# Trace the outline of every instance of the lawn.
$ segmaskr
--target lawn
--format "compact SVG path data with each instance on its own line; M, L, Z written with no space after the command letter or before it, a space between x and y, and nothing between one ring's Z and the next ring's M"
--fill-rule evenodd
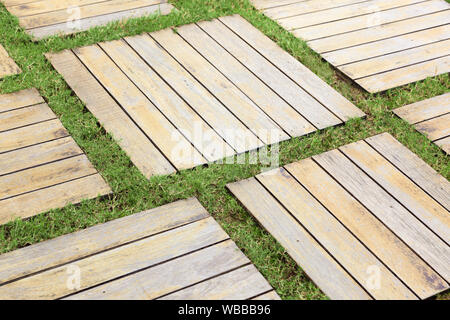
M383 132L389 132L447 179L450 175L449 159L441 150L408 124L395 116L390 110L411 103L443 94L450 91L450 76L446 74L377 94L368 94L338 73L300 40L254 9L248 0L172 0L171 2L178 10L166 16L134 19L124 23L115 23L73 36L63 37L54 37L35 43L21 30L16 19L0 4L0 41L22 70L22 74L7 78L0 82L0 93L8 93L35 86L85 153L113 189L112 195L41 214L25 221L19 220L0 226L0 253L6 252L171 202L195 196L221 225L276 290L283 299L328 299L325 295L314 285L271 235L264 231L252 217L225 188L225 184L254 176L260 172L260 165L250 164L213 164L167 176L158 176L148 180L142 175L116 143L101 127L42 54L48 52L77 47L170 27L237 13L241 15L356 105L368 115L365 119L353 120L344 125L320 131L307 136L280 143L280 166ZM446 299L450 297L448 293L439 297Z

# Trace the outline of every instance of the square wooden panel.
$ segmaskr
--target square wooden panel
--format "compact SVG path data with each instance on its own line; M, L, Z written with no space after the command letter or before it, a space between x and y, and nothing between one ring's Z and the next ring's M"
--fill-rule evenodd
M92 300L107 299L145 300L152 299L172 300L241 299L280 299L269 284L250 262L218 224L206 211L195 198L191 198L95 226L88 229L14 251L0 256L0 299L88 299ZM79 282L73 276L80 275Z
M259 175L254 178L230 184L226 186L250 212L280 243L316 284L332 299L424 299L448 289L450 278L450 185L448 181L391 136L385 133L359 141Z
M229 16L211 21L177 27L176 33L169 29L56 53L46 54L48 59L103 126L113 135L135 164L148 177L157 174L166 174L204 164L339 124L351 118L361 117L365 114L240 16Z
M298 37L306 41L308 45L330 63L368 91L374 93L446 73L450 72L450 4L443 0L393 0L389 1L381 0L312 0L308 1L296 0L251 0L252 3L266 15L274 20Z
M0 79L4 77L21 73L21 69L18 67L14 61L9 55L2 45L0 45Z
M70 203L74 204L83 200L107 194L111 192L109 187L62 125L55 115L41 97L35 88L10 94L0 95L0 225L16 218L26 218L51 209L62 207Z
M18 17L19 23L33 39L38 40L54 35L63 34L65 35L88 30L93 27L105 25L111 22L124 20L158 13L164 15L169 13L174 8L165 0L1 0L10 13Z

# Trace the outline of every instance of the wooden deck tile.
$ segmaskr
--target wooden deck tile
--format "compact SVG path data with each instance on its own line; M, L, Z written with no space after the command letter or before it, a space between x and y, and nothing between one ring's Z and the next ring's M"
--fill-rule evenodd
M375 0L313 0L307 1L295 0L289 1L251 0L255 7L303 40L307 41L308 45L325 59L369 92L375 93L444 73L450 72L450 47L448 43L450 36L450 4L443 0L395 0L391 1Z
M56 53L46 54L48 59L99 121L117 140L146 178L156 174L167 174L249 151L345 122L351 118L363 117L364 113L343 97L286 52L239 16L232 16L179 27L176 33L169 29Z
M9 55L3 46L0 43L0 79L4 77L21 73L21 69L18 67L14 61Z
M110 189L75 142L69 135L60 122L35 89L30 89L10 94L0 95L0 225L16 218L26 218L51 209L62 207L70 203L77 203L82 200L110 193Z
M431 140L441 147L444 152L450 155L450 92L433 98L421 101L395 109L394 113L398 116L414 126L420 132L427 136Z
M7 299L130 299L134 300L153 299L251 299L257 297L264 299L280 299L269 284L195 198L191 198L119 219L8 253L0 256L0 299ZM79 282L75 281L68 270L75 270L80 275ZM71 282L80 285L70 286Z
M111 22L118 21L155 14L160 14L165 15L170 13L174 7L165 0L63 0L58 1L46 0L33 1L25 0L2 0L8 11L19 18L19 23L33 39L38 40L54 35L61 34L65 35L87 30L93 27L105 25Z
M450 184L392 137L385 133L261 174L254 178L226 185L231 192L280 243L316 284L332 299L425 299L449 288L450 274L450 216L448 206L450 199Z

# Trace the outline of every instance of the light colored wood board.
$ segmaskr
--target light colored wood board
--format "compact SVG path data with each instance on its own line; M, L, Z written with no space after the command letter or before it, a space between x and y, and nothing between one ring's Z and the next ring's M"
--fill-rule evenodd
M388 133L383 133L366 139L366 141L389 161L431 196L448 210L450 210L450 184L447 179L439 174L425 162L398 141Z
M258 77L281 96L287 102L312 124L316 127L320 129L341 123L341 121L310 95L257 52L218 20L212 21L202 21L197 24Z
M202 220L128 244L61 266L0 286L0 297L7 300L16 299L26 300L31 299L56 299L126 275L163 262L228 239L227 235L211 217ZM81 277L80 285L77 289L67 285L69 276L68 271L73 269L79 270Z
M37 1L35 0L29 3L24 3L13 5L7 6L8 11L19 18L26 16L42 14L44 13L62 10L67 10L71 7L80 7L91 4L101 2L105 2L110 0L63 0L53 1L45 0ZM66 11L68 15L70 13Z
M153 267L123 278L101 285L80 293L68 297L69 300L148 300L158 298L162 296L195 284L242 266L250 262L235 245L231 239L226 241Z
M368 28L364 28L360 30L337 35L320 39L309 41L308 44L312 49L319 53L331 52L340 49L356 46L389 38L426 29L444 25L450 23L450 11L448 10L433 13L413 18L403 20L387 24Z
M54 119L25 127L12 130L0 133L0 153L6 152L44 142L69 136L69 134L58 119Z
M243 300L249 299L255 296L272 289L268 283L253 265L249 265L219 276L198 284L165 296L160 300Z
M313 157L319 164L322 167L342 185L354 197L377 217L423 259L448 282L450 278L450 271L448 268L450 261L450 248L428 228L424 225L405 208L368 176L348 159L339 150L334 150Z
M99 121L106 131L110 133L121 147L128 155L132 161L144 175L148 178L156 174L167 174L174 173L176 170L170 163L123 111L120 107L94 78L86 68L71 51L66 50L56 54L46 54L47 58L81 100L85 103L88 109Z
M240 16L235 15L221 18L219 19L243 39L290 78L341 119L345 121L351 118L366 116L365 114L316 75L310 70L276 44L248 22Z
M284 169L280 168L270 172L261 174L256 177L268 190L299 222L354 278L374 299L416 299L416 297L406 286L402 284L396 276L353 235L315 199ZM371 269L376 269L382 281L379 287L373 286L370 279Z
M66 23L62 23L38 28L26 30L26 33L33 37L34 40L40 40L53 35L66 35L88 30L89 29L95 27L107 25L109 23L117 21L124 21L131 18L136 18L155 14L166 15L172 11L174 7L167 3L162 3L164 4L150 6L141 8L123 11L95 17L81 19L79 26L75 25L71 26Z
M425 45L431 43L444 40L450 38L450 25L446 25L440 26L390 38L351 47L322 54L321 56L336 67L346 64L388 54L394 52L405 50Z
M98 16L105 15L117 12L145 7L157 4L161 1L157 0L110 0L89 5L81 6L79 8L79 13L81 18L90 18ZM65 23L69 20L72 14L65 9L61 10L23 17L19 21L20 25L25 29L29 29L42 27L56 24Z
M448 56L420 63L402 68L398 70L394 70L356 80L359 85L371 93L375 93L425 79L426 78L431 77L450 72L450 54Z
M274 300L282 300L274 290L256 297L252 298L252 300L267 300L265 301Z
M377 14L377 18L381 20L384 15L388 15L389 11L384 11L391 9L414 4L424 1L422 0L393 0L389 1L379 0L371 0L373 1L353 4L316 12L278 19L277 22L286 27L290 30L302 28L314 25L318 25L335 21L339 21L355 17L364 15Z
M351 276L322 247L277 201L255 178L253 178L226 185L233 194L262 225L280 243L314 283L331 299L346 300L366 300L371 298Z
M449 9L449 4L440 0L431 0L404 7L392 9L381 13L382 14L376 12L371 14L321 24L293 30L293 34L307 41L328 37L335 35L363 29L372 28L372 32L377 32L378 28L382 25L423 15L428 15L432 13ZM368 39L362 39L363 43L368 42ZM329 41L333 41L331 38Z
M377 57L362 61L349 64L339 67L339 69L352 79L357 79L384 72L397 69L425 61L442 57L450 54L450 39L415 48L410 49Z
M34 88L31 89L27 89L12 93L0 95L0 113L3 112L9 111L20 108L45 102L37 90Z
M256 8L260 9L264 9L274 7L287 5L299 2L307 1L305 0L252 0L250 1Z
M54 185L93 174L97 172L85 155L82 155L70 158L21 171L6 175L0 177L0 201L6 198L13 197L18 195Z
M125 217L101 224L76 232L7 253L0 256L0 284L7 282L88 256L128 243L188 224L205 218L209 215L196 198L189 198ZM82 183L82 179L70 183L80 186L77 181ZM94 175L89 179L99 180ZM69 188L65 190L74 190L82 188Z
M214 161L231 156L236 152L216 133L209 127L207 123L164 82L137 54L126 42L120 40L103 43L99 44L108 55L146 96L177 128L209 161ZM202 137L196 139L197 130L202 134L208 133L208 141Z
M21 73L21 70L14 61L9 55L3 46L0 43L0 78Z
M409 211L431 229L435 233L448 244L450 243L450 212L444 208L428 195L406 176L397 169L372 148L365 141L360 141L339 148L348 157L361 169L394 197L398 201L404 205Z
M64 138L50 141L40 144L0 154L0 176L13 172L25 169L47 163L79 155L83 153L81 150L71 137L66 137Z
M15 197L0 201L0 225L9 222L17 218L24 219L49 210L63 207L69 204L77 204L83 200L105 195L111 193L111 190L99 174L96 174L67 182L21 195ZM29 263L28 257L22 258L22 263L27 264ZM42 253L42 259L47 259L49 252ZM4 265L0 269L8 267ZM15 269L12 273L18 272ZM6 272L2 270L3 275ZM3 262L1 258L0 264Z
M152 68L193 108L197 111L208 124L212 127L239 153L265 145L252 133L213 96L162 48L147 34L138 36L124 38ZM226 133L233 129L241 134L231 137Z
M264 14L275 20L293 16L302 15L309 13L340 7L366 1L367 0L318 0L320 1L314 0L316 1L301 1L294 3L275 7L264 10Z
M57 117L55 115L47 105L48 104L43 103L43 104L36 105L24 108L22 108L6 112L0 113L0 132L3 131L10 130L49 120L55 119Z
M434 141L448 136L450 135L450 114L447 114L416 124L415 127L417 130L424 134L430 139Z
M450 113L450 93L445 94L428 99L404 106L393 110L394 113L398 116L411 124L413 124L446 114L446 113Z
M171 29L166 29L151 33L151 37L154 39L164 48L187 70L200 82L245 125L265 144L272 144L280 141L289 139L288 135L251 100L221 73L184 40ZM271 134L273 132L278 134Z
M450 286L407 246L345 190L316 164L311 158L285 166L285 169L293 176L321 203L354 235L409 287L421 298L425 299L445 290Z
M434 141L438 146L442 148L442 150L448 154L450 154L450 137L447 137L442 139Z
M38 0L2 0L3 5L6 7L18 5L22 5L37 1Z
M276 94L271 88L267 86L243 65L227 52L201 29L196 24L190 24L177 28L177 33L184 39L212 64L238 87L290 135L294 137L301 136L316 130L313 126L296 111Z
M97 45L74 49L74 52L82 62L96 78L99 82L121 106L139 127L150 139L173 165L179 170L191 168L207 162L195 148L191 144L165 117L130 80L117 66L105 52Z

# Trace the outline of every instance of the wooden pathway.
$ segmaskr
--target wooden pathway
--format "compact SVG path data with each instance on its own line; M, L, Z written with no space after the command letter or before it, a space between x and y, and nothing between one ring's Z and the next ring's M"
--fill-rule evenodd
M251 213L279 242L317 285L332 299L425 299L449 288L450 274L450 183L391 136L385 133L261 174L253 178L228 185L229 189Z
M343 123L350 118L365 116L362 112L295 59L284 51L240 16L230 16L210 21L178 27L176 33L169 29L47 55L52 64L108 132L112 134L145 176L149 177L154 174L166 174L214 161L318 130Z
M418 131L424 134L431 140L438 145L448 154L450 154L450 93L446 94L395 109L394 113L406 121L415 126Z
M0 299L131 299L135 300L148 299L200 299L280 299L269 284L195 198L191 198L119 219L8 253L0 256Z
M251 0L257 8L262 9L264 13L297 36L307 41L308 45L325 59L369 92L375 93L440 74L450 72L450 4L443 0L310 0Z
M0 95L0 225L16 218L25 218L52 209L62 207L70 203L77 203L82 200L110 193L110 189L71 137L39 94L35 88L10 94Z
M87 30L93 27L105 25L114 21L120 21L132 18L145 16L157 13L165 15L169 13L174 8L164 0L55 0L0 0L6 7L10 13L18 17L20 26L24 28L28 34L36 40L40 40L49 36L61 34L70 34Z
M2 45L0 43L0 79L6 76L8 76L18 74L22 71L21 70L16 64L12 58L9 55Z

